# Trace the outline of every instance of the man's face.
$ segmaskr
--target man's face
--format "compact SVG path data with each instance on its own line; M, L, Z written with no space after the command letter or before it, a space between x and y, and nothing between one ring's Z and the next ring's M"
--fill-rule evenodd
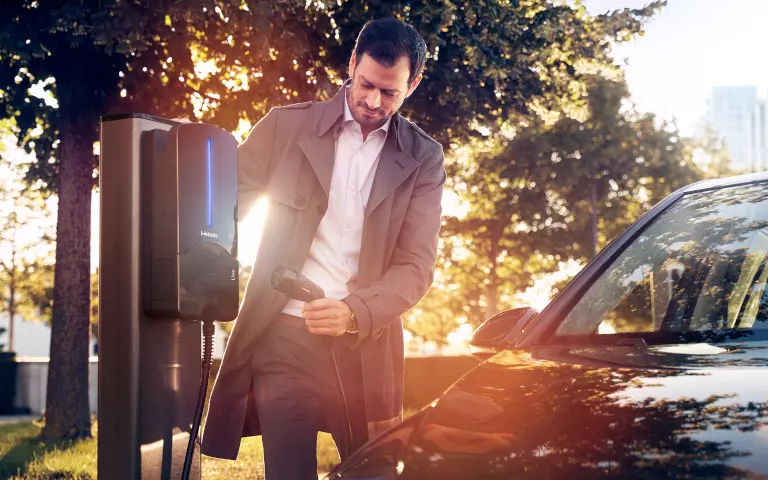
M403 56L390 68L384 67L368 55L363 55L357 62L353 53L349 68L349 74L352 79L349 92L348 103L352 115L356 122L365 130L371 131L383 125L389 117L396 113L406 98L413 92L420 80L420 75L409 87L408 80L410 73L409 61L407 56Z

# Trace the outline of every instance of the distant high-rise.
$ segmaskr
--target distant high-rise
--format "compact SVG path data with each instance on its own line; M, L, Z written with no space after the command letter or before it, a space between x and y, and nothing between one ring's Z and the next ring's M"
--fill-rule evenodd
M722 86L713 88L708 99L707 110L707 119L710 125L724 138L734 169L750 172L768 170L768 101L764 98L759 98L757 87L753 86Z
M753 145L755 160L755 170L759 171L768 170L768 98L759 99L751 118L751 122Z

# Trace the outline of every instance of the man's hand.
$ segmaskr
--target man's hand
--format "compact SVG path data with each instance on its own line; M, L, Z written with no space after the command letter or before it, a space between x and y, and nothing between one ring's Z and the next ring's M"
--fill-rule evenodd
M305 304L302 313L309 331L314 334L320 335L337 336L343 335L350 326L352 312L349 306L345 303L339 300L328 298L323 298Z

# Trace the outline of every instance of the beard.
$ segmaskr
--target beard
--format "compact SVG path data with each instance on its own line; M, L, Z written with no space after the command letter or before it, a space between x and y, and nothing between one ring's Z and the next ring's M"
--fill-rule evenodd
M382 126L387 120L391 114L380 108L374 109L369 109L364 99L359 99L355 97L354 86L350 86L347 93L347 103L351 114L353 118L361 127L365 127L375 129Z

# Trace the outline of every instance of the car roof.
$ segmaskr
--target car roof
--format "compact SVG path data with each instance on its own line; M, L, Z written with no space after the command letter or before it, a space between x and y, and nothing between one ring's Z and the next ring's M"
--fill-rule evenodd
M689 185L680 189L681 193L690 193L739 185L764 181L768 181L768 171L744 174L728 177L703 180Z

